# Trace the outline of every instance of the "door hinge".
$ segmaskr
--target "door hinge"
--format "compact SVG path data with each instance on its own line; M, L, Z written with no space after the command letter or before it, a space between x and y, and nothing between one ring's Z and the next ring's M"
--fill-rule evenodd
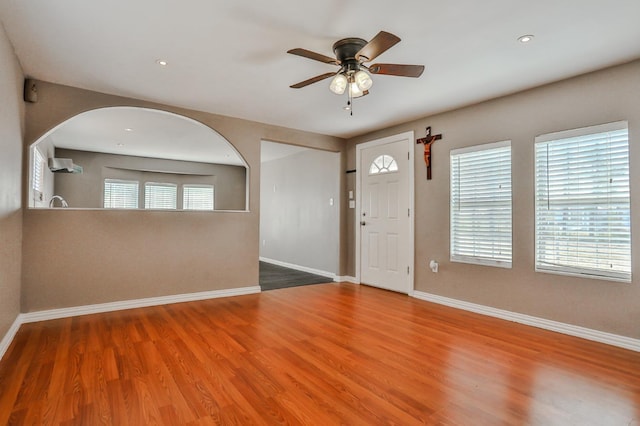
M408 152L408 154L407 159L410 160L410 152Z
M408 217L410 217L410 207L408 210Z
M410 268L411 267L407 266L407 273L409 276L410 272Z

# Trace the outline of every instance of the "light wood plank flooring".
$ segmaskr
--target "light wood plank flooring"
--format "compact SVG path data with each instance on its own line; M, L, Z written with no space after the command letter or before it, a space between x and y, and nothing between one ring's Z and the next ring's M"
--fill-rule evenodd
M99 425L203 425L207 424L316 425L417 425L640 425L640 354L588 341L444 307L386 291L349 284L320 284L243 296L83 316L23 325L0 364L0 424Z

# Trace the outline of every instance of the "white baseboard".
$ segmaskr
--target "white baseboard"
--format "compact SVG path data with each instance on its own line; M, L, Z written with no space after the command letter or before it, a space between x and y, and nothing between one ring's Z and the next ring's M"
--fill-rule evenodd
M82 315L153 306L176 303L203 300L217 298L251 294L260 292L259 286L208 291L202 292L147 298L73 307L25 313L20 315L21 323L28 323Z
M260 293L262 289L258 286L200 292L122 301L57 309L48 310L19 314L13 324L0 343L0 361L14 338L19 328L22 324L90 314L101 313L121 310L177 303L210 299Z
M339 281L338 277L333 273L316 269L298 265L276 260L264 257L259 257L259 260L265 262L280 266L305 272L326 277L336 282Z
M351 276L336 276L335 281L338 282L346 282L356 284L360 284L360 283L355 277Z
M18 315L3 338L0 342L0 360L2 359L5 353L8 349L21 325L21 320L20 315Z
M413 291L412 296L419 299L443 305L510 321L556 332L627 349L638 352L640 352L640 340L605 332L528 315L472 303L419 291Z

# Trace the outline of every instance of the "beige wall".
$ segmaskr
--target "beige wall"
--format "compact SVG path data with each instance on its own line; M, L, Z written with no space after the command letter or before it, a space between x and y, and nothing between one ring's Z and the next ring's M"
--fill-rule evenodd
M24 105L22 99L23 73L0 22L0 341L4 337L20 312L21 270L22 212L21 196L22 184L21 170L22 166L22 145L24 114Z
M56 158L71 158L74 163L83 167L83 174L65 173L52 174L55 181L55 194L60 195L68 202L70 207L83 208L103 208L103 183L106 178L139 181L141 189L146 182L161 182L177 184L179 188L185 184L206 184L214 186L215 210L245 210L246 194L246 168L242 166L193 162L110 154L64 149L55 149ZM144 208L144 197L143 190L139 190L139 206ZM177 194L178 208L182 205L182 193L179 189Z
M249 212L208 212L88 211L68 209L40 210L27 208L24 213L24 230L22 311L26 312L131 299L252 286L258 283L260 141L264 139L341 152L345 145L342 139L217 115L104 94L38 81L39 102L26 106L26 130L24 151L50 129L81 112L108 106L138 106L165 110L193 118L214 129L233 144L249 165Z
M416 231L416 259L415 290L581 326L634 338L640 337L640 60L632 63L604 70L458 110L414 121L350 140L346 167L355 169L355 144L411 130L419 137L425 136L425 126L432 126L434 133L443 133L443 138L432 146L433 180L427 181L421 146L416 147L415 163ZM540 273L534 272L534 192L533 169L534 136L546 133L610 122L628 119L630 139L633 281L629 284ZM449 262L449 153L451 149L504 140L512 140L513 226L513 269L506 269ZM349 244L348 273L355 274L353 244ZM430 258L440 262L440 270L436 275L427 268ZM348 232L353 232L353 215L349 215ZM355 191L355 180L350 180L346 187Z

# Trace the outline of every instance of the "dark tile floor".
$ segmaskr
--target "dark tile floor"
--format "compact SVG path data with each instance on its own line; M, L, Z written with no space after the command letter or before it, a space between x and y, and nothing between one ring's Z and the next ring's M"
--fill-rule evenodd
M259 283L262 291L305 285L333 282L330 278L301 271L284 267L260 261Z

